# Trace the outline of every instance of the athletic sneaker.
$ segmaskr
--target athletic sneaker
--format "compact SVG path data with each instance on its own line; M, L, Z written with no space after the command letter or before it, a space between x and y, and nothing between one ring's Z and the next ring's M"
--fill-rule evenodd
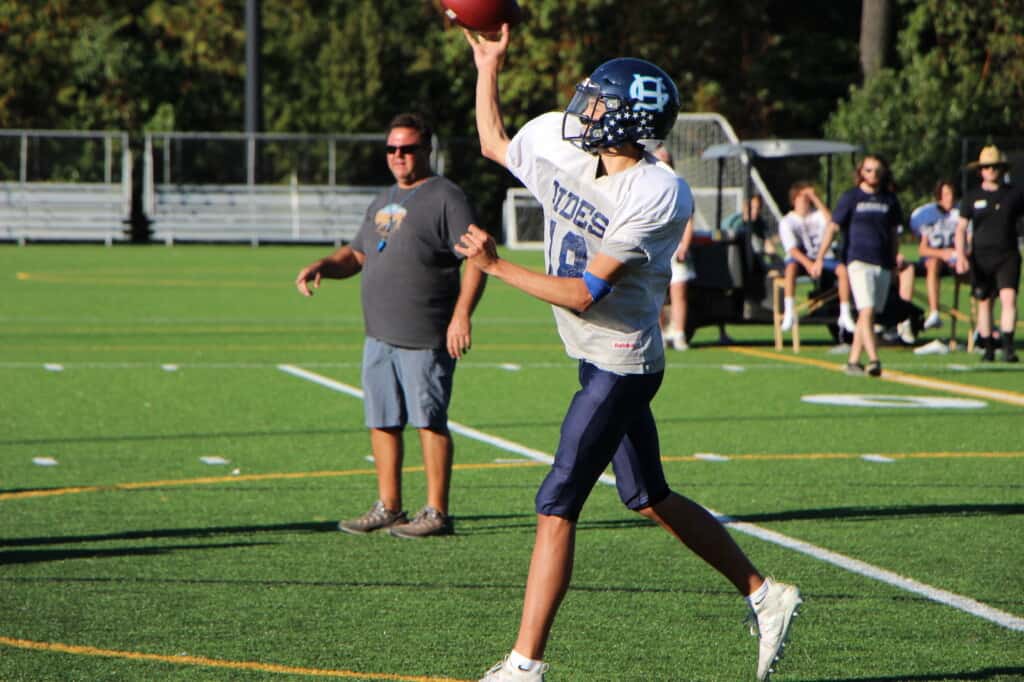
M865 371L865 367L861 364L856 362L847 362L844 369L845 374L849 376L860 376L864 375Z
M981 359L982 362L995 362L995 348L990 345L984 349Z
M783 583L777 583L771 578L766 578L768 585L768 592L760 604L751 607L750 623L751 634L759 636L759 647L757 671L757 681L766 682L774 671L774 665L782 658L792 619L797 615L797 611L802 602L799 590L796 586Z
M666 337L667 348L673 349L679 351L684 351L689 350L689 346L686 340L685 334L678 332Z
M545 673L549 667L545 662L541 664L530 671L525 671L518 668L510 663L507 656L505 659L492 667L479 682L543 682Z
M391 527L389 532L393 536L406 539L416 539L431 536L450 535L454 533L452 518L431 506L426 506L415 515L410 522Z
M793 315L789 312L785 313L780 325L783 332L787 332L791 330L794 322Z
M386 509L382 501L377 500L368 512L355 519L340 521L338 525L339 530L351 534L360 535L385 528L391 528L399 524L407 524L408 520L405 511L396 512Z
M1017 354L1013 348L1004 348L1003 353L1003 361L1009 363L1019 363L1019 358Z
M911 322L909 319L907 319L897 324L897 331L899 339L905 344L910 345L914 345L916 341Z
M882 369L880 361L876 360L870 362L867 366L866 370L869 375L873 377L879 377L882 373Z
M924 329L940 328L942 325L942 321L937 310L932 310L924 322Z

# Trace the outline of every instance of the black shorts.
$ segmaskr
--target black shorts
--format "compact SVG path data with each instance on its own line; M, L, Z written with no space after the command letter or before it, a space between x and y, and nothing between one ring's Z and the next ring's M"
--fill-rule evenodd
M1021 270L1022 258L1018 250L1004 253L993 253L983 252L972 254L970 258L971 272L972 295L979 300L987 300L997 295L999 290L1006 289L1012 289L1018 292Z

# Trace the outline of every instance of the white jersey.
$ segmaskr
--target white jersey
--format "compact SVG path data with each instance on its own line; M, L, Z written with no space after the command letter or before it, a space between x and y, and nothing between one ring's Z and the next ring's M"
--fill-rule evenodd
M960 217L959 209L954 208L947 212L943 211L935 202L920 206L911 213L910 223L911 229L917 237L926 236L930 247L935 249L952 248L956 245L954 239L957 224Z
M794 211L787 213L779 223L779 236L787 257L791 249L796 248L803 252L808 258L813 259L817 257L827 226L827 222L822 212L815 210L803 217ZM826 253L826 257L836 257L830 245L830 250Z
M694 206L688 183L659 165L651 154L629 169L609 176L597 177L599 159L562 139L562 114L558 112L541 115L524 126L509 144L506 164L540 202L544 210L546 272L563 277L582 277L589 260L601 252L627 265L610 294L581 314L553 305L558 330L569 356L587 361L604 370L622 374L653 373L664 369L664 353L658 318L670 277L670 263Z

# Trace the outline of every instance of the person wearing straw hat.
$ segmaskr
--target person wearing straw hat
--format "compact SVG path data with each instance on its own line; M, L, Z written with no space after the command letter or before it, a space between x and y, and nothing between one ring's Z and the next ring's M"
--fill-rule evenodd
M981 149L978 160L968 164L966 168L977 169L982 181L980 186L966 193L962 199L955 237L956 269L959 274L971 273L972 296L978 301L977 327L983 352L982 361L989 362L995 361L995 343L993 339L993 299L998 294L1001 306L1000 327L1003 362L1019 362L1014 346L1017 300L1022 260L1017 241L1016 222L1024 216L1024 192L1019 188L1003 182L1003 175L1010 168L1005 156L995 145ZM971 254L966 257L967 229L969 221L973 224Z

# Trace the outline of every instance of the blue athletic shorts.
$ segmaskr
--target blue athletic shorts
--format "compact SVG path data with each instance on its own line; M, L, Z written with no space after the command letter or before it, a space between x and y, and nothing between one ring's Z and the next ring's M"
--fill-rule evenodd
M637 510L656 504L666 498L669 492L661 464L657 429L650 406L663 378L663 373L620 375L602 370L587 362L579 364L580 390L574 395L561 428L561 435L553 466L536 495L536 511L540 514L556 516L576 521L587 498L608 464L612 463L620 499L630 509Z
M367 428L399 428L407 425L447 433L447 412L452 390L455 361L445 349L409 349L397 347L372 337L367 337L364 346L362 373L365 419Z

